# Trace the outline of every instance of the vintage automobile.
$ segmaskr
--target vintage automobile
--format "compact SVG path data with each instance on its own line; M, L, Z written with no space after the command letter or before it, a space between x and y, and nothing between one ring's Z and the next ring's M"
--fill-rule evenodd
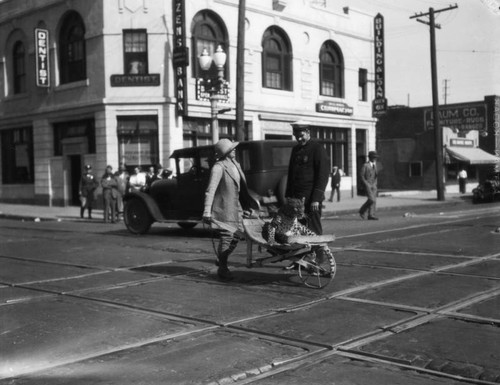
M209 179L211 167L215 161L214 145L174 150L170 158L174 158L176 165L176 178L155 181L147 191L136 191L127 193L124 197L124 219L127 229L134 234L141 234L146 233L154 222L169 222L176 223L183 228L188 229L197 225L202 219L205 192ZM237 158L240 163L245 174L252 197L260 203L263 210L269 205L279 205L284 198L290 154L295 142L291 140L262 140L241 142L237 148Z
M483 183L479 183L477 187L473 189L473 203L487 202L491 202L500 197L500 172L496 172L489 174Z

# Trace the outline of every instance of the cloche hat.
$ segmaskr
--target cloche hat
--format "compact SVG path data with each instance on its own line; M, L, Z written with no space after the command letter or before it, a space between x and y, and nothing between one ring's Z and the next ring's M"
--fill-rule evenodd
M215 155L217 158L221 158L225 156L231 152L232 150L238 146L239 142L233 142L227 138L223 138L218 141L215 145Z

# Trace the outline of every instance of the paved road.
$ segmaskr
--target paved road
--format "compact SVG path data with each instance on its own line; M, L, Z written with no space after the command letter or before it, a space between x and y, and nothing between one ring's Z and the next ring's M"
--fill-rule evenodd
M409 213L405 209L381 212L381 221L363 221L354 214L330 215L324 222L326 230L338 236L333 246L338 270L334 281L322 291L303 287L292 271L283 271L284 263L247 269L244 242L230 262L236 279L228 284L216 280L210 231L199 227L187 232L169 225L155 225L147 236L132 236L120 225L106 225L94 222L38 222L0 219L0 384L361 384L454 384L462 381L487 384L500 382L500 233L500 207L497 203L473 206L464 201L460 205L422 206Z

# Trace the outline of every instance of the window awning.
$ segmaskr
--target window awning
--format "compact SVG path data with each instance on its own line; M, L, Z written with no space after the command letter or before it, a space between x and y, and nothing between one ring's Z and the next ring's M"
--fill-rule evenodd
M465 162L471 164L495 164L500 163L500 157L491 154L479 148L467 147L448 147L446 148L448 155L454 158L459 161Z

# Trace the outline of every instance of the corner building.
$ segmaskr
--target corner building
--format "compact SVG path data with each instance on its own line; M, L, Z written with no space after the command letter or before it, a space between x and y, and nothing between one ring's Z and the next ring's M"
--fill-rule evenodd
M91 164L98 179L108 164L116 169L121 161L130 168L161 163L168 166L171 152L179 148L211 143L211 109L201 78L208 76L199 68L198 57L205 47L211 55L219 44L228 55L224 70L226 100L219 102L219 109L231 109L219 116L219 137L235 138L236 75L238 0L173 0L169 1L135 0L97 1L75 0L0 0L0 201L64 206L78 204L78 183L84 164ZM326 0L246 0L244 79L244 135L246 140L292 138L291 123L300 120L309 122L313 136L323 142L329 154L331 165L337 165L345 172L342 190L356 191L357 172L368 150L375 149L375 121L372 117L371 102L373 98L373 16ZM217 69L212 66L207 73L214 75Z

